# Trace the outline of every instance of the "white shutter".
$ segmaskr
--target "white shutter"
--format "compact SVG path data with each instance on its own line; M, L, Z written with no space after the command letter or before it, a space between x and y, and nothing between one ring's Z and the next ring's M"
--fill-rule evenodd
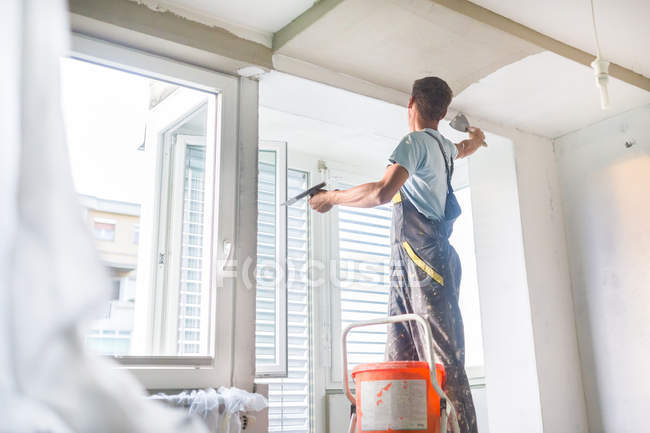
M310 404L311 398L310 365L310 330L309 311L310 307L308 270L309 254L309 216L307 200L301 200L288 208L287 223L287 320L288 370L286 378L263 379L258 381L269 384L269 432L298 433L310 433ZM288 197L294 196L308 187L308 176L306 172L288 169L287 178ZM267 223L263 224L261 215L257 242L269 242L268 232L276 232ZM259 311L259 307L269 306L270 299L267 293L258 287L258 318L264 318L265 313ZM258 325L258 353L265 353L267 343L260 331L265 331L265 321ZM270 199L260 188L260 202ZM259 256L265 251L258 248L258 260L268 258Z
M283 204L287 198L286 142L262 142L260 146L258 165L258 233L256 280L257 289L256 312L256 375L268 377L285 377L287 372L287 273L285 268L287 256L287 208Z
M267 161L264 157L266 152L260 151L260 158L258 166L258 231L257 235L256 316L256 366L275 363L275 330L276 308L275 285L276 245L276 185L275 162Z
M389 278L391 205L386 205L368 209L339 207L338 216L340 305L342 327L355 322L386 317L390 282ZM386 338L386 325L382 325L353 331L348 336L348 353L350 369L360 363L383 361Z
M205 148L198 146L187 146L185 154L184 187L183 220L181 252L181 271L179 293L179 308L177 354L195 354L200 353L201 315L201 294L200 289L202 281L203 261L203 253L202 249L203 237L204 182Z

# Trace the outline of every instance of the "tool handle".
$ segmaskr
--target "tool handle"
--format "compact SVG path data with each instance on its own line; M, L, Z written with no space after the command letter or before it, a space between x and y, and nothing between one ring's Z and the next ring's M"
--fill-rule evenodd
M425 352L430 371L431 383L435 391L441 399L446 401L446 404L452 416L452 425L454 433L460 433L456 412L453 405L438 383L436 372L436 356L433 347L433 336L428 321L418 314L403 314L401 315L389 316L385 318L368 321L351 323L344 328L341 339L342 343L343 370L346 396L352 405L356 405L356 401L350 390L349 383L347 348L347 336L351 330L356 328L377 325L403 322L412 321L416 321L426 336L425 341ZM441 427L441 433L446 433L446 422ZM447 410L440 419L446 421Z

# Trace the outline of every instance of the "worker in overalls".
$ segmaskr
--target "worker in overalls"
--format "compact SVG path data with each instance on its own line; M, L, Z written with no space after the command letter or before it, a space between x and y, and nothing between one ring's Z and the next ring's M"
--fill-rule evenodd
M310 199L311 208L322 213L327 212L335 205L369 208L393 201L391 266L390 315L416 313L427 318L433 333L436 355L445 367L446 376L445 391L456 409L461 433L477 433L476 417L469 384L464 368L465 350L463 324L459 307L459 290L461 275L461 265L458 255L449 242L454 222L461 212L451 186L454 160L470 155L485 143L483 132L477 128L469 128L469 138L455 145L438 132L439 121L444 118L452 98L452 91L445 81L436 77L425 77L414 82L408 109L409 133L401 141L389 158L390 162L381 180L364 184L345 190L319 192ZM386 349L386 360L426 360L422 335L415 323L390 324Z

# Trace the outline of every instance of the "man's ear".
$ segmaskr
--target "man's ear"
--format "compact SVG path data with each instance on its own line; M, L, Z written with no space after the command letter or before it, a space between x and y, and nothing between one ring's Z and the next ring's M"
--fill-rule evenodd
M446 117L448 109L445 109L445 111L440 119L441 120L442 120Z
M408 109L413 108L414 103L414 99L413 96L411 96L408 103Z

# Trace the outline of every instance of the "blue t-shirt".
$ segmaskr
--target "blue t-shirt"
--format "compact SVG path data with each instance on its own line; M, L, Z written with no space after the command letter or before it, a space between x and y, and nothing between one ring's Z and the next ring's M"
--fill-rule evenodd
M447 189L446 171L442 153L436 140L425 132L426 131L434 135L440 140L448 162L450 164L450 158L456 158L458 151L455 144L441 135L437 130L427 128L422 131L415 131L408 134L402 139L389 158L390 163L397 163L405 168L410 175L402 188L402 192L421 214L432 220L440 220L444 217Z

